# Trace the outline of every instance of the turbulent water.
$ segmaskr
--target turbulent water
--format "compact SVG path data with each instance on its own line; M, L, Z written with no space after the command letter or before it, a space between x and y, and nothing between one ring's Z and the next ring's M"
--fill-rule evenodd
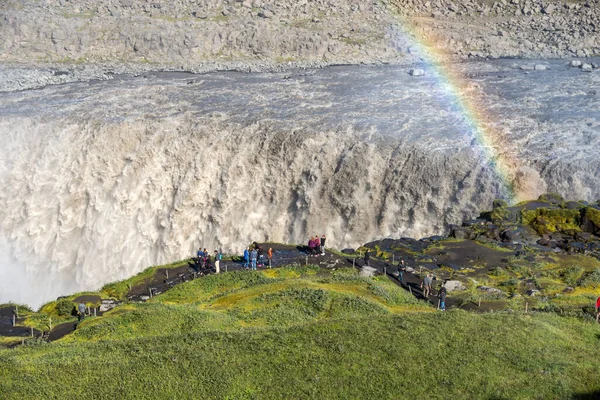
M493 198L505 196L505 182L468 130L470 122L454 101L451 88L433 75L412 78L403 67L340 67L283 74L259 74L223 73L200 75L162 73L136 77L116 76L109 81L68 84L0 95L0 188L0 302L11 300L37 305L58 295L78 290L98 288L101 284L129 276L151 265L186 258L199 246L236 253L251 241L305 242L308 236L326 234L331 247L354 246L379 237L419 236L443 232L447 223L456 223L490 206ZM568 67L564 61L545 62L547 71L522 71L514 60L459 65L465 78L459 91L464 96L477 96L476 107L486 111L491 126L503 135L498 151L515 161L511 183L533 195L555 190L570 198L599 199L600 75Z

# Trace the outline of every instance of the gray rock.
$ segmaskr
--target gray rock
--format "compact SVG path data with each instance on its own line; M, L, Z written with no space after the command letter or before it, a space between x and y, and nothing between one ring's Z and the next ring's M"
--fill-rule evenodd
M572 67L580 67L582 66L582 62L578 60L572 60L569 65Z
M547 70L547 66L542 64L536 64L534 67L535 70L539 70L544 71L542 70Z
M582 64L581 69L582 71L587 72L592 72L593 68L594 67L590 64L586 63L584 64Z
M418 69L412 69L409 71L409 75L416 77L423 76L425 75L425 73L423 69Z
M499 289L487 286L480 286L476 288L479 290L485 292L491 295L502 296L506 295L505 294L504 292Z
M444 283L444 286L448 292L463 291L467 289L462 282L461 282L457 280L449 280Z
M367 266L363 266L360 270L359 275L362 277L372 277L376 275L377 271L377 269Z

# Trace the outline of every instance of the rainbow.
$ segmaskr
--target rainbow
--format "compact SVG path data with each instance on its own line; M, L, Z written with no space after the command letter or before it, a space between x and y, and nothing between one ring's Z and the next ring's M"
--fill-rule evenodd
M406 29L411 26L408 22L397 27L411 45L411 49L416 49L423 61L423 65L419 66L429 75L435 78L445 93L450 104L463 118L465 125L464 133L472 144L472 148L480 153L497 176L501 187L501 196L511 204L538 197L536 191L526 187L516 187L515 183L522 165L516 156L502 150L508 148L506 140L500 124L492 114L479 105L482 101L476 101L482 97L482 92L478 93L455 67L449 55L437 50L434 40L423 34L419 35L415 29Z

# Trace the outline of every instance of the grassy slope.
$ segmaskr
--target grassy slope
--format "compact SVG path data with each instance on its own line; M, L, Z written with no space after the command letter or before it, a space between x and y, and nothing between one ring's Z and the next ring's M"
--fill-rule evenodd
M119 398L418 398L568 398L574 393L599 392L600 361L600 326L582 320L551 315L489 314L480 315L459 311L437 313L412 298L384 278L362 279L349 272L323 276L314 269L293 268L255 273L237 273L212 276L183 284L145 304L128 304L100 318L86 320L75 333L53 344L42 344L0 351L0 391L5 399L30 398L76 398L80 399Z

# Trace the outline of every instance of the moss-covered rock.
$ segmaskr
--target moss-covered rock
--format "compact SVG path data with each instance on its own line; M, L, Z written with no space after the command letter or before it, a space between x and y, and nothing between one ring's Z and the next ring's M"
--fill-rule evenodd
M553 209L539 208L532 210L523 210L521 214L521 220L524 225L530 226L540 235L559 232L571 235L581 231L580 225L581 215L579 210L567 209Z
M551 204L560 205L564 204L565 202L564 198L560 195L556 193L546 193L548 194L543 194L539 196L538 200L551 203Z

